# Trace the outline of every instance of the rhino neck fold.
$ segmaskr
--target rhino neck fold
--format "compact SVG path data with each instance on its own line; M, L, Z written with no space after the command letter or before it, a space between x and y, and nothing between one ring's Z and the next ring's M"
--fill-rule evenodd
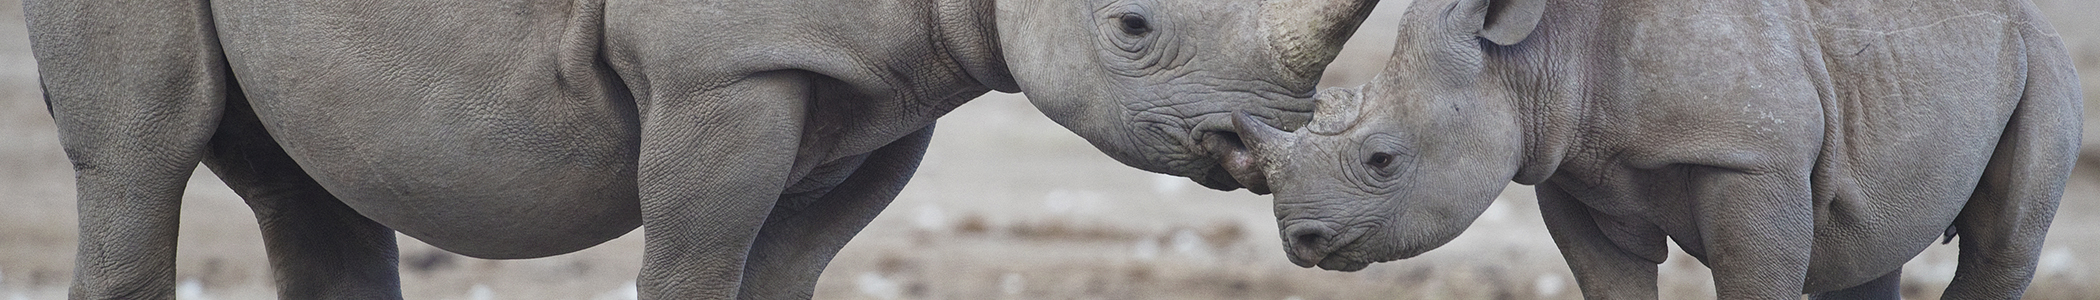
M1598 11L1594 3L1572 3L1581 1L1556 1L1549 4L1537 30L1521 43L1509 46L1498 46L1487 43L1485 77L1492 81L1487 86L1502 90L1513 103L1523 139L1523 160L1512 181L1530 186L1541 183L1557 172L1567 154L1582 145L1585 125L1590 118L1589 104L1592 100L1586 87L1594 85L1597 63L1593 62L1601 53L1590 53L1584 49L1597 49L1589 36L1596 26Z
M999 42L996 24L994 0L935 0L933 15L935 38L939 44L963 71L979 84L1001 92L1016 93L1020 90L1005 62Z

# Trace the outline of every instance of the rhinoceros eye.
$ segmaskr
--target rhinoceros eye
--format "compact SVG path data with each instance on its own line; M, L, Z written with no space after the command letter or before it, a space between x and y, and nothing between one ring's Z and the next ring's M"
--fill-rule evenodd
M1121 30L1126 34L1135 36L1145 34L1151 30L1148 21L1141 15L1134 13L1127 13L1122 15L1118 18L1121 24Z
M1381 151L1371 153L1369 156L1363 159L1363 164L1367 166L1375 174L1380 177L1389 177L1397 175L1401 166L1407 163L1405 160L1409 157L1404 157L1394 152Z
M1385 168L1391 164L1393 156L1389 153L1373 153L1364 163L1374 168Z
M1392 133L1373 133L1357 141L1362 146L1354 151L1339 157L1341 166L1350 166L1345 169L1350 175L1351 180L1358 180L1366 186L1382 190L1394 187L1404 174L1410 173L1414 166L1415 152L1405 144L1404 139Z

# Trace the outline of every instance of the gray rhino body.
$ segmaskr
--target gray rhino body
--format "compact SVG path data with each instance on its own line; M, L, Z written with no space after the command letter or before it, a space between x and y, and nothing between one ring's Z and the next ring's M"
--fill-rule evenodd
M936 118L982 93L1027 91L1037 107L1120 161L1141 169L1189 177L1216 189L1238 188L1216 159L1233 111L1251 110L1282 123L1304 123L1317 76L1374 2L1134 0L1050 1L923 0L919 1L29 1L25 6L46 95L77 173L81 230L73 299L171 299L177 210L185 181L200 160L248 200L260 220L282 298L399 299L394 230L451 251L483 258L531 258L571 252L643 227L647 252L638 287L644 299L806 298L828 259L897 195L920 160Z
M1272 189L1289 258L1302 266L1344 270L1413 256L1450 241L1477 217L1508 182L1535 184L1545 222L1588 299L1656 299L1656 266L1667 257L1666 239L1710 267L1721 299L1798 299L1804 292L1831 299L1897 299L1901 265L1940 238L1959 239L1960 263L1945 296L1951 299L2014 299L2026 288L2079 144L2081 101L2074 70L2059 39L2028 1L1584 1L1458 0L1416 2L1407 12L1392 61L1378 78L1360 88L1323 90L1312 122L1290 133L1242 118L1240 133L1261 172L1235 169L1253 189Z

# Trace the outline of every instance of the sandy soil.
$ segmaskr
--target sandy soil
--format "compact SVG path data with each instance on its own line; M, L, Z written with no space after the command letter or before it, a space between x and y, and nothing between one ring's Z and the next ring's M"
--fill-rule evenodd
M841 253L818 284L818 299L1576 299L1580 295L1542 225L1529 187L1512 185L1469 232L1442 248L1414 259L1376 265L1354 273L1300 269L1288 263L1281 252L1268 198L1241 192L1213 192L1182 179L1147 173L1119 165L1042 116L1020 96L994 94L964 106L945 118L919 175L893 205ZM40 97L17 3L0 3L0 300L62 299L70 274L75 222L70 171ZM638 233L578 253L539 259L495 261L469 258L440 251L409 238L401 238L404 287L410 299L631 299L641 250ZM200 167L185 200L178 259L179 293L183 299L266 299L272 297L268 271L254 221L241 201ZM2028 298L2079 299L2100 291L2100 273L2092 260L2100 251L2100 151L2088 149L2088 160L2069 188ZM2041 3L2077 58L2089 100L2100 97L2100 19L2091 18L2100 1L2046 0ZM1381 66L1405 1L1386 1L1329 72L1329 86L1364 83ZM1906 266L1905 293L1911 298L1935 298L1953 274L1954 246L1933 247ZM1661 267L1665 298L1712 298L1709 271L1678 251ZM2089 104L2088 120L2100 120L2096 107ZM2087 141L2100 141L2090 130Z

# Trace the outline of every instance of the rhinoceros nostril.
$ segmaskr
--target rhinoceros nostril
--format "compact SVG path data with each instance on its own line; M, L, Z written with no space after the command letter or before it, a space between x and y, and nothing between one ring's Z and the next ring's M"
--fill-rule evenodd
M1287 249L1293 262L1303 267L1310 267L1317 264L1327 256L1334 246L1330 240L1336 235L1335 231L1319 222L1303 222L1286 227L1284 233L1288 244Z
M1294 237L1294 245L1299 247L1308 248L1315 248L1323 242L1326 238L1324 234L1315 232L1311 233L1302 233Z

